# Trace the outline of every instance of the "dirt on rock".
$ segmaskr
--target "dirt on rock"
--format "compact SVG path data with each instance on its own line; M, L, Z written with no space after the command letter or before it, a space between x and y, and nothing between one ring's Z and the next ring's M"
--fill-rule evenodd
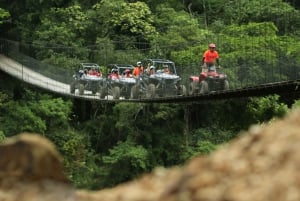
M22 134L0 145L1 156L0 161L0 201L27 201L32 200L37 201L41 200L46 201L68 200L81 201L254 201L300 201L300 195L300 151L300 110L294 110L282 119L276 120L262 126L254 125L246 132L241 134L240 137L223 146L208 156L201 156L191 159L182 167L175 167L168 169L158 168L136 180L122 184L110 189L91 191L75 189L68 182L63 173L60 156L51 142L39 135Z

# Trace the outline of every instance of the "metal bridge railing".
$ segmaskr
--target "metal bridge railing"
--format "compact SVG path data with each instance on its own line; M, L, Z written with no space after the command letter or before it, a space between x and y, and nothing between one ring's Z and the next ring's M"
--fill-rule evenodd
M300 79L300 66L294 63L284 63L281 58L278 63L270 64L262 63L253 65L245 63L241 65L233 66L223 66L223 71L227 74L230 85L230 89L241 89L247 87L255 86L268 83L273 83L282 82ZM26 54L31 51L32 55L34 55L35 49L23 51L22 43L4 39L0 39L0 54L6 55L8 57L17 62L24 67L28 68L34 72L38 73L57 82L64 83L63 88L59 93L70 95L69 90L69 85L72 80L73 71L68 67L51 65L34 58ZM181 83L185 85L188 90L189 87L189 76L194 75L199 75L200 69L199 64L185 64L187 65L176 64L177 72L180 76L182 78ZM35 76L36 82L34 84L53 91L52 84L45 85L43 80L39 80L39 78ZM17 78L27 82L29 75L21 71L18 75ZM87 95L91 98L94 95ZM73 95L78 97L78 94Z

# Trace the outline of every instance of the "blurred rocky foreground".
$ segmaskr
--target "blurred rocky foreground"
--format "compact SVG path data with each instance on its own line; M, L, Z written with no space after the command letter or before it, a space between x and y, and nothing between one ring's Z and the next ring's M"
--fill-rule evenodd
M8 140L0 146L0 201L111 201L241 201L300 201L300 111L294 111L283 119L275 121L265 126L252 126L246 134L219 149L209 156L195 158L188 162L185 166L168 169L158 168L151 173L144 175L138 179L113 188L97 191L90 191L74 189L64 175L59 154L52 143L38 135L24 133Z

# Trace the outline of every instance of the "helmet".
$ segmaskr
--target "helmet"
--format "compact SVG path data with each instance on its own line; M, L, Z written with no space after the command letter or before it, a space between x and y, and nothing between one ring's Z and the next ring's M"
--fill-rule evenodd
M141 66L142 64L139 60L137 63L137 66Z
M118 69L114 68L110 71L113 72L111 73L118 72Z
M217 46L213 43L211 43L210 45L209 43L209 48L215 48Z
M130 69L126 69L125 72L126 73L130 73Z
M152 69L156 69L155 68L154 66L150 66L150 70Z

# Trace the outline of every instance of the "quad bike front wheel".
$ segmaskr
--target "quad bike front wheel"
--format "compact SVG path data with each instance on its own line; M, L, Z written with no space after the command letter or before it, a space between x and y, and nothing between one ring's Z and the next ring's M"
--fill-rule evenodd
M228 90L229 88L229 84L228 80L224 80L224 84L223 88L224 90Z
M112 93L113 99L119 99L120 97L120 87L119 86L115 86L114 88L113 86Z
M84 84L80 84L79 87L79 95L83 95L84 93L84 88L85 88Z
M71 83L70 86L70 93L74 94L75 92L75 83Z
M200 83L200 94L208 93L209 91L208 83L204 80Z
M195 82L190 82L189 89L189 95L195 95L197 92L197 83Z
M107 94L107 92L105 88L101 86L100 86L98 90L100 99L104 99Z
M186 96L187 94L187 90L185 85L181 85L180 84L179 89L178 93L179 91L178 95L182 96Z
M133 99L137 99L139 95L139 89L137 85L135 85L131 87L131 98Z
M146 95L147 98L155 98L155 93L156 95L155 89L155 85L153 84L149 84L148 87Z

